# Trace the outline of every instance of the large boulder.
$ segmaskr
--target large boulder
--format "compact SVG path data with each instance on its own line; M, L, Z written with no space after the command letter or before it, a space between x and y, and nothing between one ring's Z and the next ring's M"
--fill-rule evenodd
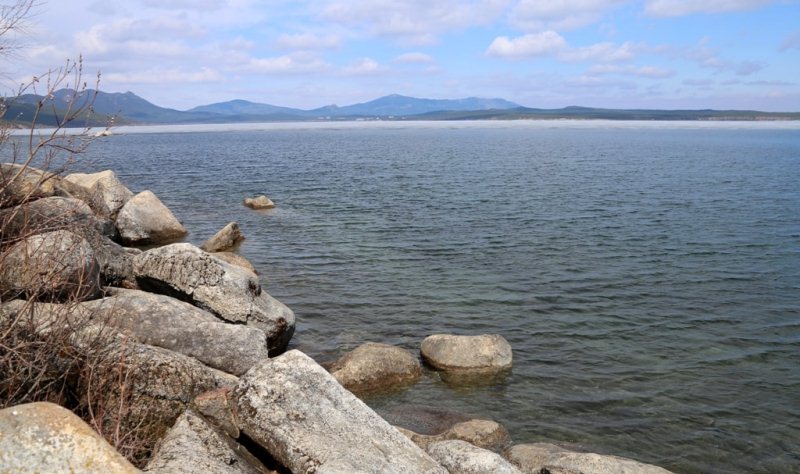
M97 296L100 290L99 282L100 270L92 248L84 238L69 231L61 230L32 236L10 247L3 258L3 263L0 269L0 296L9 297L24 296L44 300L88 299Z
M6 408L0 411L0 471L5 472L34 473L38 472L45 473L67 472L82 473L138 473L139 471L126 460L88 425L70 411L57 405L46 402L38 402Z
M424 338L421 347L421 354L426 363L438 370L458 374L490 374L509 370L512 365L512 351L508 342L500 335L463 336L438 334Z
M57 195L67 195L59 186L60 177L56 174L21 164L11 163L0 163L0 208L7 207L46 197Z
M0 211L0 239L8 241L18 237L24 237L39 233L57 230L67 230L79 234L89 240L93 240L95 236L114 236L114 226L109 220L96 217L91 208L81 200L69 197L53 196L29 202Z
M237 425L233 404L231 397L231 389L227 387L203 393L195 397L193 405L195 409L205 417L212 425L228 434L231 438L238 439L241 433Z
M133 258L142 252L135 248L121 246L109 239L104 237L94 239L90 239L89 242L95 252L95 256L100 266L101 280L102 285L132 289L137 289L137 284L133 272Z
M243 202L246 207L257 210L270 209L276 207L272 200L263 195L261 195L255 198L245 198Z
M159 444L159 448L145 467L144 472L171 474L182 472L187 473L218 474L264 474L268 469L243 447L228 436L209 425L203 417L191 410L187 410L177 420L175 424L166 434Z
M270 353L283 350L294 332L295 320L293 311L263 291L257 277L247 270L231 265L204 252L191 244L184 243L164 246L146 251L134 258L134 273L141 289L176 297L208 311L227 322L251 325L265 332Z
M80 306L92 312L95 318L128 334L138 342L167 349L192 357L209 366L237 376L245 372L257 362L268 357L266 337L263 331L254 327L224 323L209 313L186 303L167 296L132 290L114 290L113 296L85 303Z
M88 204L105 215L115 215L124 204L133 197L133 193L119 180L113 171L106 170L101 172L88 174L84 173L75 173L67 175L63 179L63 185L69 183L82 191L81 193L73 192L73 194L86 200Z
M537 474L541 472L550 472L554 474L667 474L671 472L658 466L638 462L633 460L615 456L576 452L554 445L546 443L534 443L513 446L505 452L505 457L525 473L530 474Z
M244 237L240 230L239 225L235 222L230 222L213 236L200 246L201 249L207 252L220 252L227 251L233 248L244 240Z
M116 225L121 239L124 244L158 244L173 241L183 237L188 233L170 210L150 191L146 190L130 198L119 211L116 221Z
M498 474L523 474L519 469L496 453L477 447L464 441L456 440L440 441L428 446L426 450L430 456L448 470L450 474L483 474L487 473Z
M343 356L330 367L331 374L347 389L356 392L387 390L408 385L416 381L421 376L421 368L418 359L408 351L402 348L385 344L375 343L365 343Z
M241 378L233 393L239 427L251 439L268 450L271 455L293 472L355 472L406 473L411 472L442 473L446 472L423 451L400 433L337 382L327 371L303 353L293 350L280 356L257 364Z

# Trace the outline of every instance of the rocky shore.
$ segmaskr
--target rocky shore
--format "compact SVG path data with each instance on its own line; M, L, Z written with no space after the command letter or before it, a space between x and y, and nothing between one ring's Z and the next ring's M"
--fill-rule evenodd
M229 223L201 246L177 242L188 233L171 211L149 190L134 194L110 171L62 176L12 164L0 164L0 321L8 328L24 322L37 333L69 329L69 344L84 348L101 338L109 365L98 364L94 370L120 374L118 388L95 394L109 404L126 405L116 432L147 427L150 436L147 459L137 467L152 473L368 473L668 473L659 467L613 456L578 452L544 443L514 445L506 429L493 421L420 406L383 418L361 401L363 394L411 385L421 376L422 362L451 381L499 375L512 369L512 348L501 335L431 335L421 342L419 355L398 347L367 341L326 368L298 350L285 350L296 329L294 312L262 289L256 268L234 250L245 237L236 223ZM54 403L36 402L0 409L0 472L141 472L79 417ZM275 204L263 196L243 203L254 209L268 209Z

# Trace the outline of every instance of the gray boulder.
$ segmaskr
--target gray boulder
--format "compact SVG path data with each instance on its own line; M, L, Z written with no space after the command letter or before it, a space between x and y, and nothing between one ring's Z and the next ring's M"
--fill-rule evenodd
M37 402L12 407L0 410L0 471L11 473L67 473L138 473L139 471L126 460L88 425L70 411L57 405L46 402Z
M667 470L657 466L641 463L633 460L615 456L576 452L565 449L558 446L546 443L534 443L513 446L505 452L505 457L525 473L532 474L537 474L541 472L550 472L554 474L670 474Z
M138 342L166 349L192 357L209 366L237 376L242 374L259 361L268 357L266 337L263 331L254 327L224 323L209 313L186 303L167 296L132 290L114 290L113 296L84 303L81 306L94 314L95 318L128 334Z
M235 222L230 222L199 247L206 252L218 252L227 251L233 248L244 240L244 238L237 223Z
M421 368L418 359L408 351L402 348L385 344L375 343L365 343L343 356L332 365L330 369L331 374L347 389L356 392L387 390L414 383L421 376Z
M276 207L272 200L263 195L261 195L255 198L244 198L244 205L252 209L259 210L266 209L270 209Z
M450 474L483 474L487 473L498 474L523 474L520 470L496 453L477 447L464 441L456 440L440 441L428 446L426 450L430 456L448 470Z
M100 266L101 280L101 285L133 289L138 288L133 272L133 258L142 252L137 248L123 247L107 238L102 237L96 239L88 240L95 253L95 256Z
M446 472L423 451L392 427L351 393L345 389L323 368L303 353L293 350L280 356L257 364L241 378L233 393L239 427L246 435L269 451L276 459L293 472L342 472L407 473L411 472L442 473Z
M67 194L60 187L60 177L56 174L20 164L12 163L0 163L0 208L9 207L45 197L57 195L63 196Z
M425 362L437 370L459 374L490 374L509 370L512 365L512 350L507 341L499 335L460 336L439 334L430 336L424 339L421 346L421 354Z
M44 300L88 299L97 296L100 291L99 281L100 271L92 248L84 238L69 231L61 230L32 236L14 245L6 252L0 272L0 296L9 297L24 296Z
M81 190L81 193L73 192L71 193L86 200L88 204L105 215L115 215L124 204L133 197L133 193L119 180L113 171L106 170L101 172L88 174L82 173L75 173L67 175L63 179L64 184L68 183Z
M116 225L121 239L124 244L158 244L173 241L183 237L188 233L170 210L150 191L144 191L130 198L119 211L116 221Z
M187 410L179 417L174 425L160 442L158 449L145 468L144 472L170 474L181 473L224 474L264 474L268 469L243 447L228 436L209 425L203 417L191 410Z
M8 241L16 237L23 237L45 232L57 230L67 230L79 234L90 241L96 236L114 236L114 226L109 220L96 217L91 208L81 200L70 197L52 196L29 202L0 211L0 224L2 240Z
M292 310L262 291L257 277L250 272L222 261L188 243L164 246L146 251L134 258L134 273L140 287L146 290L176 297L208 311L227 322L251 325L265 332L270 353L283 350L294 332L295 319Z
M236 423L231 395L231 389L225 387L198 395L194 400L194 408L200 413L214 426L222 430L232 438L237 439L241 433Z

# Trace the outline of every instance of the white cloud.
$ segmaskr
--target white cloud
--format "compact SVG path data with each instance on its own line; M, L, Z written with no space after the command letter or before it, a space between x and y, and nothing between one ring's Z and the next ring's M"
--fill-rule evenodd
M570 48L560 52L559 59L563 61L574 62L590 61L603 62L607 62L624 61L632 59L635 55L635 46L631 43L625 43L619 46L608 42L604 42L582 47Z
M327 63L315 56L298 54L292 54L275 57L257 58L251 58L242 66L239 69L245 72L260 74L305 74L321 72L330 68Z
M434 59L429 55L424 53L418 52L408 52L400 55L395 58L394 61L400 63L414 63L429 64L434 63Z
M509 0L439 0L435 1L425 0L374 0L367 2L354 2L347 0L329 0L323 10L322 17L337 24L360 31L369 35L393 38L404 44L420 45L436 43L440 34L473 26L488 24L500 17Z
M525 31L556 30L560 31L576 29L593 23L599 20L605 12L629 2L629 0L520 0L512 10L509 16L510 22L515 26Z
M568 48L566 41L562 36L553 31L546 31L541 33L529 34L511 39L505 36L496 37L485 53L490 56L509 58L526 58L540 56L551 55Z
M382 73L387 70L378 63L378 62L370 58L367 57L359 59L349 66L344 68L342 72L347 75L372 75Z
M670 17L681 16L699 13L720 13L743 10L753 9L773 3L773 0L706 0L702 1L692 0L648 0L645 5L645 13L652 16L661 17Z
M303 33L299 34L283 34L279 36L276 42L277 46L283 49L296 50L322 50L335 49L341 46L342 41L340 37L336 35L328 35L322 36L311 33Z
M785 52L791 50L791 49L800 50L800 31L793 31L786 36L782 42L779 48L779 52Z
M613 74L626 75L649 78L664 78L673 76L676 73L672 70L653 66L621 66L615 65L604 64L591 67L586 73L590 75L598 75Z
M107 74L102 76L103 83L114 84L134 84L193 83L216 82L223 80L223 75L218 71L208 68L203 68L197 71L187 71L175 69L139 71L140 72L114 73Z

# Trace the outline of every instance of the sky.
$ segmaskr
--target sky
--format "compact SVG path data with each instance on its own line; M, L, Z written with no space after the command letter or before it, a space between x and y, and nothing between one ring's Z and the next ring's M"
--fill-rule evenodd
M100 89L107 92L132 92L160 106L185 110L195 106L236 99L307 109L333 104L350 105L393 93L426 98L501 97L528 107L557 108L572 105L613 108L720 109L754 109L768 111L800 111L800 0L296 0L41 0L13 40L20 46L12 59L0 63L8 83L21 83L82 55L87 78L100 72Z

